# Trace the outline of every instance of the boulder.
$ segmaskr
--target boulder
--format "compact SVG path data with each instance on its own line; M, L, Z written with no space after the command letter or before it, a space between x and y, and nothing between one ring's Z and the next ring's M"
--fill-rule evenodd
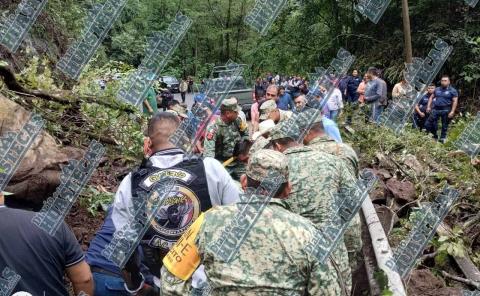
M409 202L414 201L416 197L416 193L414 184L412 182L408 181L400 181L396 178L392 178L385 183L389 193L397 200L403 202Z
M24 202L33 206L40 204L52 194L60 182L61 165L65 165L71 159L81 159L84 152L80 149L70 147L68 148L63 148L57 143L53 137L43 130L36 138L23 158L5 190L15 194L8 197L7 201ZM18 132L30 118L31 113L16 103L0 95L0 137L9 131Z

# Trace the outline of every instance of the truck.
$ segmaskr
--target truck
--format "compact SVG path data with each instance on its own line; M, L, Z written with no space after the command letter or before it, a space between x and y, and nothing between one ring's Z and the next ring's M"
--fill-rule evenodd
M253 103L254 92L253 88L248 86L243 76L239 76L235 82L232 89L231 89L226 98L231 97L237 97L238 103L241 107L243 112L246 114L247 118L250 118L250 113L251 107ZM220 74L226 70L226 66L218 66L220 67L215 67L213 71L211 80L215 81L219 79ZM246 65L239 65L245 67L246 69ZM219 93L220 96L224 93Z

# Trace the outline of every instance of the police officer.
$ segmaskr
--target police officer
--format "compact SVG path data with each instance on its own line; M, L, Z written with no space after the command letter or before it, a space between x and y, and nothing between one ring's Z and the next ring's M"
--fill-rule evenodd
M240 196L238 188L224 167L215 159L208 157L203 159L196 157L187 157L184 151L174 146L169 139L179 125L179 118L171 113L159 112L149 122L147 136L144 142L144 153L146 157L138 169L126 176L119 185L112 208L108 212L105 222L90 245L87 255L87 261L91 266L95 281L95 295L119 295L120 291L125 291L121 272L117 266L102 255L103 248L111 242L114 231L119 230L133 218L134 205L139 203L133 200L138 199L142 192L147 193L165 176L175 178L176 184L174 188L159 206L158 212L140 243L144 256L144 264L149 268L145 273L148 284L153 285L158 279L163 257L183 233L201 213L216 205L224 205L236 202ZM141 275L132 273L130 276L138 280L126 283L129 290L134 291L139 288Z
M339 203L339 192L352 192L355 187L355 180L344 163L334 156L297 143L296 139L301 132L296 121L290 120L279 124L270 132L270 137L272 148L285 154L288 160L290 169L289 180L292 184L292 191L289 198L286 202L292 211L310 220L320 229L331 219L334 203ZM352 279L347 250L342 238L337 249L332 253L334 259L340 268L339 279L343 290L350 296Z
M293 296L308 295L342 295L336 276L336 272L331 262L327 260L325 265L319 264L315 257L306 252L306 248L316 229L312 222L288 210L282 200L288 200L291 187L289 180L288 161L282 153L270 150L259 150L250 157L245 174L241 178L242 187L254 196L235 205L216 207L201 215L178 242L165 258L162 273L162 295L191 295L190 276L199 264L204 264L212 295L289 295ZM277 172L285 181L280 185L257 220L234 256L231 262L224 262L207 246L219 238L225 225L229 225L245 204L251 205L253 210L255 204L263 201L268 197L254 192L270 172Z
M442 123L441 135L439 142L444 143L446 139L449 121L453 118L457 107L458 101L458 94L457 90L450 85L450 79L448 75L443 75L441 79L441 87L437 87L434 92L430 97L427 108L427 113L432 112L432 124L431 131L435 140L439 139L437 134L438 126L438 119L441 119Z
M427 112L427 108L429 100L429 99L434 92L435 90L435 86L433 83L428 86L427 91L420 100L415 107L414 122L414 127L416 127L423 131L424 128L428 129L426 130L431 129L429 117L429 115Z
M249 139L247 124L238 116L239 106L235 97L232 97L223 101L220 108L221 115L214 122L209 124L204 142L204 157L213 157L222 162L229 160L234 154L235 145L239 144L242 141ZM237 180L239 179L244 170L244 167L241 163L234 161L227 166L227 170L231 173L232 177Z
M315 113L313 109L309 109L299 114L297 121L300 131L306 132L303 141L304 144L316 151L323 152L333 155L343 161L348 169L351 176L358 177L358 156L351 146L343 143L338 143L336 142L325 134L324 125L321 116L317 116L312 122L311 118ZM348 251L351 270L355 269L360 258L362 245L361 234L361 224L359 215L357 214L351 222L350 226L346 230L344 238L346 247ZM308 125L311 123L310 128Z

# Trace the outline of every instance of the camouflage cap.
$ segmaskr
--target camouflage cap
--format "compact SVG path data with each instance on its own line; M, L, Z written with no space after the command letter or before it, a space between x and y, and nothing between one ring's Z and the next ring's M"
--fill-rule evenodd
M264 148L267 147L270 141L270 139L262 136L259 136L254 142L251 147L249 151L249 153L250 157L252 155L256 152L262 149L266 149Z
M277 108L276 102L273 100L268 100L264 102L263 103L260 107L260 115L259 119L264 120L268 119L269 114Z
M176 112L178 116L185 118L188 118L188 116L185 108L179 104L172 106L171 109L172 110Z
M288 161L285 155L280 152L272 150L265 149L261 149L254 153L249 159L246 170L246 175L252 179L260 182L266 178L271 176L271 174L278 174L283 177L286 182L288 179Z
M298 117L293 117L289 119L284 121L283 121L278 124L270 131L270 135L269 135L271 140L275 140L284 138L288 138L295 139L300 135L300 131L296 121L295 119Z
M297 122L298 127L300 130L304 130L308 128L309 125L317 123L322 122L322 116L321 112L316 109L310 108L298 113L296 122Z
M239 108L237 99L235 97L231 97L227 99L225 99L223 100L220 108L221 110L238 111Z

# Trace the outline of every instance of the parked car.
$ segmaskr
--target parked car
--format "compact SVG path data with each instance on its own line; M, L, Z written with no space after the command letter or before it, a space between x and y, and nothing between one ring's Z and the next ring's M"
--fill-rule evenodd
M161 83L163 88L168 88L169 91L173 93L179 93L179 82L175 77L171 76L163 76L159 78L159 82Z

